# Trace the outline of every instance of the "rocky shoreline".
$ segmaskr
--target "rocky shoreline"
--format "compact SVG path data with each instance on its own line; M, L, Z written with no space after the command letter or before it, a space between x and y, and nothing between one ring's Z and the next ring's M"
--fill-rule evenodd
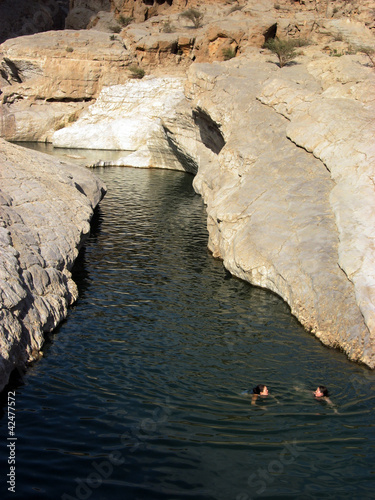
M0 309L0 389L5 386L14 368L22 368L28 363L37 358L44 341L44 334L53 330L66 317L68 308L77 298L78 292L70 271L81 247L90 230L90 222L94 209L105 194L106 189L102 182L87 169L57 160L43 154L10 144L0 139L0 281L1 304Z
M47 141L61 148L79 147L124 150L124 156L111 164L147 168L167 168L194 173L194 187L202 196L208 210L209 248L231 273L255 285L268 288L282 297L302 324L326 345L340 349L351 359L375 369L375 191L375 155L373 117L375 113L375 71L370 59L359 47L375 48L372 23L366 23L369 4L342 17L348 3L337 1L337 11L318 11L311 0L298 7L293 2L263 3L248 1L231 10L225 2L204 4L205 23L194 31L181 19L179 2L160 5L146 21L130 24L115 34L108 31L108 19L121 19L115 9L98 14L90 29L54 31L8 40L1 45L1 136L9 141ZM27 153L30 170L21 190L10 174L2 188L6 216L5 261L21 251L17 247L17 226L8 213L16 203L9 204L9 197L14 199L40 178L38 163L51 163L53 181L77 184L73 199L79 198L80 219L66 211L68 237L44 229L30 240L33 258L19 269L16 258L12 271L4 265L5 284L14 283L3 296L2 325L10 324L9 314L24 316L27 327L13 326L1 347L6 368L17 358L24 360L40 348L43 331L49 331L62 319L76 292L68 272L88 227L87 223L106 188L87 170L74 172L61 162ZM40 325L27 348L21 331L32 331L36 313L19 313L31 296L31 266L60 272L54 286L60 294L46 305L47 292L42 286L38 293ZM281 37L310 36L310 43L298 52L291 63L280 69L275 55L261 47L265 31L276 24ZM12 172L20 157L20 179L24 173L20 150L2 141L3 163L13 157ZM133 64L148 69L144 78L135 79L131 69ZM40 204L40 197L48 196L38 189L39 221L46 210ZM131 13L139 22L144 3L136 1L139 9ZM57 239L69 242L57 251L52 251ZM52 283L43 270L39 283ZM175 25L172 33L164 31L166 21ZM27 356L12 348L23 343ZM131 4L122 2L123 16ZM42 255L44 260L35 264L35 254ZM229 61L223 56L231 50Z

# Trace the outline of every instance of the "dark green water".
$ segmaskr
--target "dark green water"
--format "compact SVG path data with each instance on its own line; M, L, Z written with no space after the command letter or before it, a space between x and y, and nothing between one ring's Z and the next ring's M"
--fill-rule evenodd
M191 189L192 177L178 172L112 168L96 170L110 189L98 212L91 236L74 270L81 296L66 320L49 339L44 350L44 358L28 370L25 378L8 389L16 391L16 494L7 491L8 450L8 413L2 413L0 432L1 498L50 499L210 500L291 499L375 499L375 374L348 361L343 354L326 348L302 329L280 298L231 277L208 253L205 213L201 198ZM243 391L263 381L274 395L252 405ZM320 382L329 387L336 410L313 399L312 392Z

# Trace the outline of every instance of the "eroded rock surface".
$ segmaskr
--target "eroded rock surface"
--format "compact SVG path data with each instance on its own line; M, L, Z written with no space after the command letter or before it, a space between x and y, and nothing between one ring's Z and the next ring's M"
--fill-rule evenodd
M44 333L53 330L66 316L68 307L77 297L77 288L71 277L70 270L78 254L79 248L90 230L90 222L94 209L105 193L105 185L87 169L56 160L48 156L0 141L0 350L0 390L7 382L11 371L16 367L20 367L37 356L43 342Z
M375 231L374 202L374 132L373 128L375 76L364 54L333 58L310 46L298 59L296 64L280 69L265 51L257 51L224 63L195 64L190 67L184 95L181 78L153 78L103 90L100 97L75 124L55 133L54 140L57 146L75 147L79 145L129 149L133 152L119 164L146 167L160 166L198 172L193 184L207 204L210 249L232 273L254 284L270 289L285 299L295 316L326 345L342 348L351 359L375 366L374 311L374 261L373 252Z
M226 143L216 158L210 152L210 161L198 162L201 166L193 184L207 204L210 249L232 273L252 283L272 290L285 299L295 316L326 345L342 348L350 358L375 367L375 344L373 322L374 293L373 264L374 230L374 153L370 117L374 111L361 102L345 98L331 102L332 86L322 91L321 79L313 76L312 67L299 65L272 72L268 64L241 62L225 70L222 65L197 65L190 68L189 84L194 102L218 123ZM359 87L361 68L364 72L362 83L370 90L374 82L373 75L362 59L358 62L357 83ZM335 82L335 93L339 88L347 96L345 78ZM278 105L289 110L288 119L272 111ZM288 138L310 151L316 150L313 155L294 145ZM296 106L295 122L291 112ZM272 108L260 103L273 103Z
M184 93L184 80L180 78L154 78L150 77L142 80L130 80L126 84L104 88L96 102L83 113L77 122L54 133L52 140L55 147L119 150L124 150L128 153L112 164L126 166L167 168L177 170L185 170L193 173L197 172L197 165L189 160L188 147L194 146L194 142L189 144L188 137L192 135L193 121L190 119L190 130L188 134L186 124L182 127L184 137L179 137L178 142L175 136L179 135L177 130L171 133L168 127L169 122L176 124L177 116L181 116L181 110L186 108L187 104ZM184 143L184 153L179 155L173 149L173 143L179 143L179 148ZM192 137L195 141L195 132Z
M313 98L307 90L296 91L296 80L286 82L283 78L268 81L259 99L271 106L290 120L286 129L289 138L321 160L330 172L335 185L330 194L330 202L335 214L335 219L339 234L339 254L338 263L354 286L358 305L370 332L367 344L373 346L375 342L375 259L374 248L375 226L375 192L374 188L375 168L374 118L375 114L375 76L373 71L364 64L362 59L344 57L310 62L307 66L308 74L321 83L323 91Z
M103 86L127 81L128 75L126 68L129 63L130 57L121 39L104 32L94 31L66 31L49 32L7 40L0 48L1 59L0 64L0 95L2 102L0 113L0 136L10 141L50 141L54 131L74 121L87 104L98 96Z

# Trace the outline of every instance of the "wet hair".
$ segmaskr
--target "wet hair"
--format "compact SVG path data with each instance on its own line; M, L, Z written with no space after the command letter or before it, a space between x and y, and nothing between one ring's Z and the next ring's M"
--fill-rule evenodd
M321 392L323 393L323 397L329 397L329 392L327 388L325 386L321 385L319 386L318 386Z
M263 393L263 391L266 386L262 384L257 385L253 390L252 389L253 394L257 394L259 395L262 391Z

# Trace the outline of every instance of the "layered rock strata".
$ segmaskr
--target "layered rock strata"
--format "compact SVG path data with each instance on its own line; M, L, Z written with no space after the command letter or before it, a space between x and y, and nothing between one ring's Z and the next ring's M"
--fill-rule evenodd
M0 334L0 390L5 386L13 369L24 365L36 357L43 343L45 333L54 329L67 315L67 309L77 297L77 288L71 277L70 271L83 241L90 231L90 222L94 209L105 193L105 185L87 169L59 161L45 155L12 145L0 140Z
M27 36L9 40L2 44L0 48L1 59L0 64L0 95L2 102L0 110L0 136L10 141L50 141L55 130L75 121L80 112L93 100L98 96L103 86L111 84L122 83L128 80L129 75L126 69L131 58L121 39L103 32L89 31L60 31Z

